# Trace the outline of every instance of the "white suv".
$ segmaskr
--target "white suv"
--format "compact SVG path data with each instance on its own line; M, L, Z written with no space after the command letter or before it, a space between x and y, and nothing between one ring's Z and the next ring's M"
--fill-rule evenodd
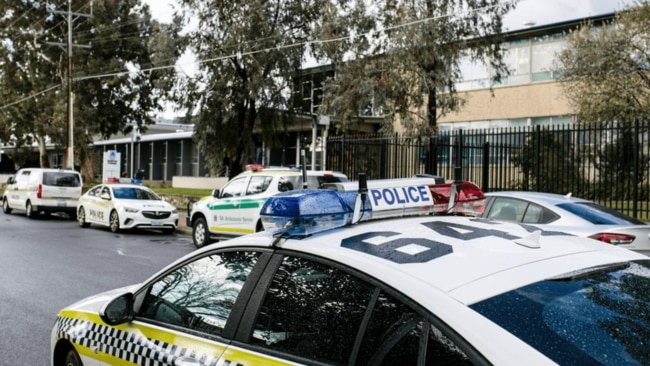
M81 176L78 172L71 170L36 168L25 168L19 170L15 175L8 178L6 187L2 198L3 212L8 215L14 210L20 210L25 212L26 216L32 218L41 213L67 213L71 219L76 219L76 207L78 200L82 193L83 186Z
M196 247L201 247L217 240L226 239L251 233L262 231L263 227L260 218L260 210L268 198L280 192L303 188L303 176L301 170L286 168L257 168L259 169L245 171L229 181L221 190L214 190L212 196L205 197L188 205L187 226L192 228L193 241ZM334 182L347 181L347 177L343 173L328 171L306 171L308 188L320 188L324 182Z

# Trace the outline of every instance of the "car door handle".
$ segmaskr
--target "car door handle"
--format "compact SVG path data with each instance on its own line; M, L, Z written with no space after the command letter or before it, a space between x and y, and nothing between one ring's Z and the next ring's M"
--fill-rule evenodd
M180 357L175 360L174 361L174 366L198 366L202 365L199 361L194 358L183 356L185 357Z

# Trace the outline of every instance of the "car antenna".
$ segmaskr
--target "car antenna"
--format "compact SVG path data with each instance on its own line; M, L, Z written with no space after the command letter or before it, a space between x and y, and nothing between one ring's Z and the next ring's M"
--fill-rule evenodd
M541 248L540 240L541 236L541 230L537 230L532 233L526 237L516 240L515 239L515 243L522 246L533 249L536 249Z
M365 206L368 189L367 182L367 177L365 173L359 173L358 193L355 202L354 210L352 219L352 223L358 223L361 219L363 214L362 207L363 207L365 212Z
M454 184L451 185L448 204L447 209L447 213L451 213L456 203L456 193L460 191L460 185L463 184L459 181L454 181Z

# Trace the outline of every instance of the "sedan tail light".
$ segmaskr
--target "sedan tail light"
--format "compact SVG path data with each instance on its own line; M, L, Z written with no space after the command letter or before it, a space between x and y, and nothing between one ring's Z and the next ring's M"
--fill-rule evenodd
M600 233L589 236L589 238L605 242L611 244L615 245L630 244L635 240L635 236L630 235L626 234L610 233Z

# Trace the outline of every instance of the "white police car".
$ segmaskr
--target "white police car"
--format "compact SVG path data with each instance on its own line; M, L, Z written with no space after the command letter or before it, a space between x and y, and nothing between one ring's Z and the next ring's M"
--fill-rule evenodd
M85 299L61 311L52 330L52 365L321 365L440 365L649 364L647 342L650 337L650 295L650 262L646 256L592 240L568 235L560 232L530 231L520 225L468 217L426 215L435 209L429 187L418 186L370 188L367 193L362 185L359 195L328 190L284 192L269 199L261 210L265 231L202 248L176 261L145 282Z
M260 209L269 197L280 192L288 191L302 187L302 175L300 171L291 169L259 169L255 168L244 172L231 179L221 190L214 190L212 196L204 197L188 206L188 212L186 223L188 227L192 227L192 236L195 247L200 247L220 239L225 239L261 231L263 229L259 216Z
M303 188L303 171L290 168L268 168L262 165L252 164L247 166L247 170L231 180L220 190L214 190L212 196L205 197L188 205L188 214L186 218L186 225L192 228L192 235L195 246L199 248L216 240L225 239L261 231L263 227L260 218L260 210L268 198L278 193ZM340 172L326 171L305 171L306 181L309 187L318 188L327 183L347 181L347 177Z
M178 225L179 215L176 207L165 201L149 188L137 184L115 183L95 185L79 198L77 205L77 220L80 226L84 228L94 224L108 227L113 233L125 229L135 229L135 228L160 230L164 233L173 233Z

